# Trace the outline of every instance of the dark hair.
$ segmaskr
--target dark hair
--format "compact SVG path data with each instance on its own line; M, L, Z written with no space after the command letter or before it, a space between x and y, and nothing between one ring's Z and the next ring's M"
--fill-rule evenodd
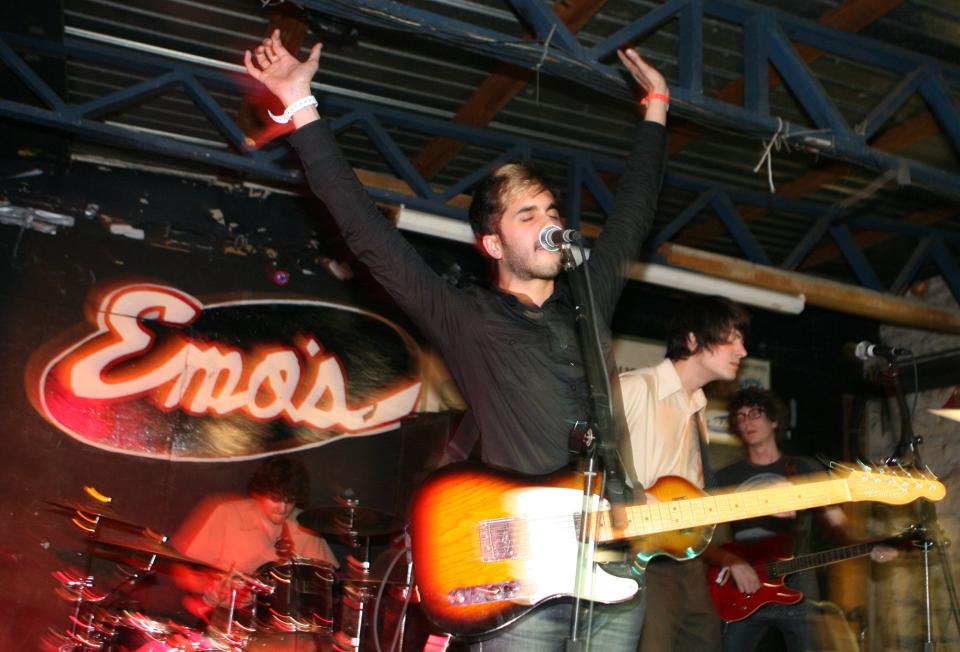
M727 343L734 332L738 332L745 338L748 332L750 321L749 313L740 305L724 297L712 295L695 298L687 302L680 312L675 315L669 327L667 337L667 358L673 361L685 359L703 349L710 349L717 345ZM692 352L687 345L687 337L691 333L696 337L697 347Z
M309 480L305 467L299 460L295 460L288 457L271 457L260 464L248 483L248 493L280 498L292 502L298 505L304 505L308 499L309 487Z
M518 161L512 161L498 167L486 177L476 186L469 209L469 221L475 236L488 235L494 233L505 209L508 197L515 191L532 187L541 187L545 189L549 187L541 171L530 163Z
M785 409L783 403L772 391L757 387L747 387L738 391L729 399L727 407L732 430L736 430L734 416L737 411L745 407L756 407L762 409L768 419L777 423L776 431L778 435L786 429Z

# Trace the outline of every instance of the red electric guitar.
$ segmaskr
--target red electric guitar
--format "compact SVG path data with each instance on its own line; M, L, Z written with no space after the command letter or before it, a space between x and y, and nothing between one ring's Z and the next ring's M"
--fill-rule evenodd
M630 599L638 589L635 579L611 574L581 551L578 535L583 500L580 475L566 473L534 479L469 465L446 466L426 480L414 498L411 517L411 538L415 577L424 614L443 632L472 638L507 626L538 605L550 600L576 595L599 602L617 602ZM937 501L945 495L945 487L930 475L919 471L884 468L875 470L835 469L834 475L795 476L789 484L738 492L719 492L709 496L679 477L664 477L646 491L658 500L626 508L626 525L616 530L610 523L608 507L595 496L591 514L596 521L600 543L631 538L639 551L634 565L642 569L651 557L664 554L679 560L695 557L707 546L717 523L852 501L876 501L899 505L921 497Z
M762 584L759 590L754 593L743 593L739 591L727 568L712 567L708 570L707 579L719 615L724 621L731 622L747 618L763 606L770 603L795 604L803 600L803 593L784 585L786 575L855 558L869 555L875 545L899 546L913 539L914 534L908 533L891 539L851 545L795 557L791 555L792 541L789 537L776 537L752 544L744 543L726 543L721 548L737 555L751 563Z

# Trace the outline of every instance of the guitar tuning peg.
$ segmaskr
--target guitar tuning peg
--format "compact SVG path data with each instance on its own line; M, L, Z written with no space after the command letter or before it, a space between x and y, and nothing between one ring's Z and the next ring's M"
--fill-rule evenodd
M917 468L913 466L909 467L904 467L902 466L900 467L907 476L912 479L916 480L920 480L924 477L922 473Z
M938 476L936 475L928 465L924 465L925 471L926 471L925 476L929 479L935 480L939 480Z

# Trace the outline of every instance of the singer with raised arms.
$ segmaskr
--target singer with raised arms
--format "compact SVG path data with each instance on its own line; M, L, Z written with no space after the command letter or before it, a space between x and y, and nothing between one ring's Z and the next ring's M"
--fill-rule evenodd
M569 465L568 441L573 425L590 419L590 404L568 279L560 273L560 254L541 242L540 234L548 227L564 228L556 199L541 175L524 161L500 165L476 186L469 216L479 250L494 262L496 277L492 288L457 288L440 278L376 208L340 151L327 122L321 119L309 87L320 60L319 43L303 63L288 53L275 32L245 57L245 68L288 107L281 119L292 120L296 128L290 140L301 157L311 189L323 201L353 252L439 350L470 408L446 453L449 459L464 458L479 436L483 462L527 474L545 474ZM593 248L588 263L595 296L596 319L609 338L609 323L625 281L624 269L635 258L653 220L663 170L669 90L662 75L630 48L618 52L619 59L638 87L639 107L643 112L617 192L615 206ZM561 650L570 606L552 602L474 646L486 650ZM593 650L635 650L642 617L642 601L635 599L620 605L598 605L593 622Z

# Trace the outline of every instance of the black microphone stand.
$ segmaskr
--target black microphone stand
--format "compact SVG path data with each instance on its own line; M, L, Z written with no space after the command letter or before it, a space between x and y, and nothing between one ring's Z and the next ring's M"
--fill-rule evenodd
M564 642L566 651L588 650L593 611L593 601L584 602L582 589L593 576L593 562L597 541L599 518L593 508L595 495L606 496L611 505L611 516L613 525L622 524L624 516L623 507L627 502L628 494L623 467L620 461L616 437L618 431L615 420L608 364L602 345L588 272L585 263L579 270L570 244L561 245L561 267L568 275L576 307L578 331L588 387L590 391L593 421L573 435L582 434L582 440L576 448L583 454L583 498L578 535L578 554L569 635ZM599 491L595 491L598 474L600 479ZM585 251L581 245L580 252L586 262ZM586 635L580 633L585 627Z
M960 634L960 608L957 592L946 549L950 542L945 539L937 517L935 505L929 501L921 498L916 507L918 521L915 528L918 536L916 544L922 551L923 563L925 629L924 652L932 652L936 647L933 637L932 606L930 586L930 550L936 548L951 607L953 618ZM924 439L913 432L911 414L908 408L900 378L900 370L895 360L890 360L880 373L895 397L900 415L900 438L894 455L885 461L888 465L923 467L919 447Z

